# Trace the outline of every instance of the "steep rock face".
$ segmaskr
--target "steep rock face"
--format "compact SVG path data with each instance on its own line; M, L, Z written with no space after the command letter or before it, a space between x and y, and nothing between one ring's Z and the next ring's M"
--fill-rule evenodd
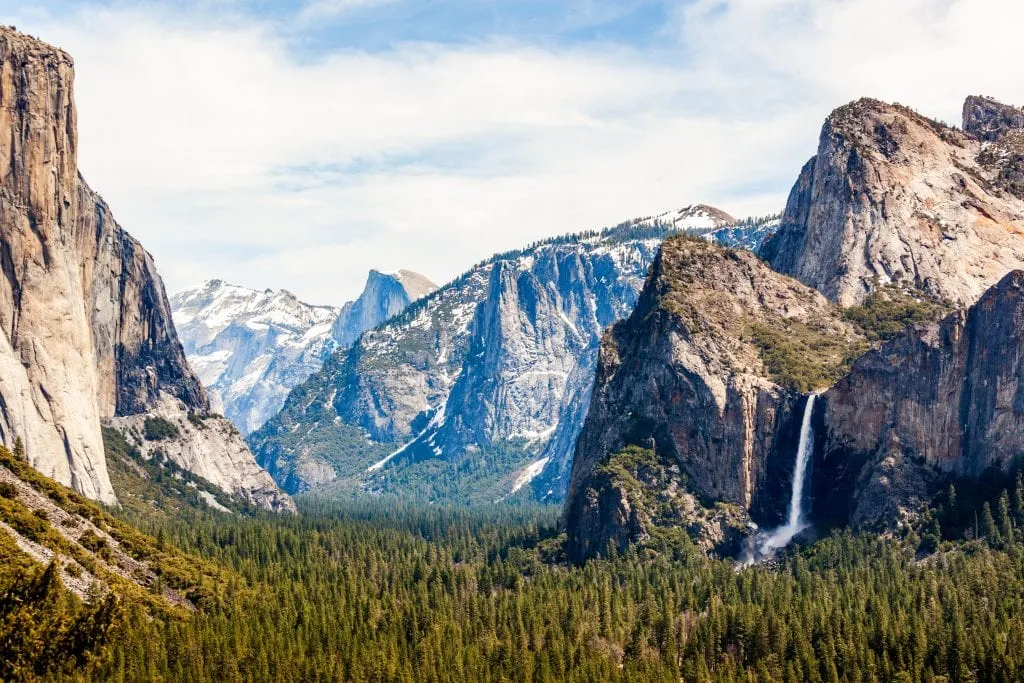
M1024 109L1002 104L990 98L971 96L965 102L963 113L963 124L964 130L982 141L978 162L995 177L996 184L1020 199L1024 199Z
M80 196L76 166L75 112L71 95L73 68L70 56L8 29L0 29L0 224L4 278L0 285L0 367L2 407L2 439L10 446L19 435L33 464L43 472L91 497L111 503L115 498L106 471L98 422L105 406L112 413L117 393L114 380L104 386L96 369L91 312L85 305L89 284L80 277L76 225ZM103 388L108 399L102 407L97 399Z
M323 369L292 393L281 413L249 439L261 462L291 491L340 479L359 488L402 490L412 468L428 465L436 468L417 480L451 479L464 466L489 479L485 486L496 498L530 485L538 496L558 500L564 496L573 446L585 415L601 329L630 312L661 239L680 229L652 219L638 219L612 229L556 238L520 251L497 255L409 307L405 312L362 336L352 349L327 360ZM731 235L752 235L764 225L738 223ZM713 241L725 227L707 234ZM455 469L440 472L438 462Z
M220 411L246 434L258 428L280 409L289 391L319 369L325 355L335 347L331 337L331 328L339 313L338 308L306 304L287 291L258 291L211 279L198 287L177 293L170 299L175 322L190 364L209 391L214 410Z
M897 521L931 499L934 484L944 473L976 478L989 468L1007 469L1024 451L1024 295L1024 273L1016 270L1005 277L968 310L954 313L938 323L914 327L856 361L850 373L821 397L813 471L813 517L830 523L868 524Z
M964 131L978 139L985 142L996 142L1002 140L1011 132L1024 129L1024 108L1020 108L1003 104L991 98L978 96L970 96L965 99L962 118Z
M75 232L85 238L81 243L82 270L88 285L86 301L92 312L92 331L101 385L100 396L102 415L128 415L143 412L158 402L162 394L169 394L193 410L208 411L208 399L201 384L188 365L172 321L171 308L151 255L133 238L118 225L105 202L89 188L79 175L79 210Z
M183 411L207 412L209 402L197 378L190 371L171 322L170 307L150 255L116 223L102 200L78 176L72 58L59 50L7 28L0 28L0 266L5 274L0 287L0 436L9 446L20 436L29 460L38 470L94 499L110 503L116 500L107 472L100 429L101 420L148 411L166 397L180 403Z
M856 340L856 335L823 296L796 281L774 272L749 253L718 248L702 241L675 237L665 240L632 316L612 328L603 338L590 405L576 448L565 512L570 557L578 561L605 550L610 542L619 549L648 535L652 529L631 512L644 505L638 496L660 494L638 485L635 492L602 482L625 448L634 447L650 450L662 473L675 471L674 483L702 501L719 501L752 512L759 523L779 522L793 463L803 395L773 382L761 349L751 340L766 328L786 336L812 334L811 348L824 338ZM680 511L679 525L695 521Z
M389 273L371 270L363 291L356 301L348 303L343 307L332 328L332 336L341 348L348 348L366 331L374 328L402 311L412 302L436 290L437 286L425 277L414 272L405 270Z
M517 443L523 457L513 466L528 477L511 479L504 490L521 488L536 476L550 488L565 488L555 471L564 468L572 449L541 455L560 423L572 428L574 396L589 392L601 331L630 312L658 245L658 240L630 240L617 243L597 240L544 245L516 258L496 260L490 270L486 298L479 304L468 330L468 345L461 369L438 416L400 453L402 462L441 457L453 461L483 453L497 443Z
M982 140L925 118L904 107L864 99L835 110L824 123L816 156L805 165L790 195L778 232L765 246L763 254L774 269L797 278L844 306L858 303L876 287L897 280L959 305L969 305L1010 270L1024 266L1024 204L1012 181L1013 172L1002 167L1003 160ZM973 117L970 129L980 132L990 117Z

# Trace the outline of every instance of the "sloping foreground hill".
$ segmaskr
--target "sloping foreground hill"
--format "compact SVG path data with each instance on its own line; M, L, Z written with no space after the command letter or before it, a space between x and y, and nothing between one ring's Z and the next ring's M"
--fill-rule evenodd
M1024 507L1010 502L1005 518L993 503L998 535L965 542L942 542L936 551L917 558L904 540L838 533L799 553L788 553L772 565L737 568L734 562L705 558L690 544L665 539L578 567L560 563L553 513L503 506L487 510L372 502L312 505L306 500L302 515L172 521L163 527L165 540L231 569L222 598L174 620L130 608L110 639L106 659L91 673L75 673L89 680L248 681L567 681L630 681L843 680L843 673L856 680L1015 680L1024 662ZM1024 484L1011 489L1009 499L1024 500Z
M68 670L88 672L119 630L129 611L136 610L176 623L222 599L231 574L205 560L186 554L116 518L95 503L35 471L22 456L19 445L17 456L0 445L0 679L16 680L46 677Z

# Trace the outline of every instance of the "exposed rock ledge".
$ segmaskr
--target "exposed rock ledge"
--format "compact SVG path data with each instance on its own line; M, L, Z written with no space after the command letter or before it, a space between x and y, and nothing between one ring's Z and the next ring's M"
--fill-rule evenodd
M202 416L189 410L183 402L165 393L153 409L144 414L110 418L104 422L123 433L129 441L139 449L145 459L152 458L159 452L181 467L199 476L225 491L259 507L276 511L295 511L294 502L279 490L268 473L255 462L241 434L228 420L220 416ZM154 418L164 420L175 428L178 434L169 438L146 439L146 421Z

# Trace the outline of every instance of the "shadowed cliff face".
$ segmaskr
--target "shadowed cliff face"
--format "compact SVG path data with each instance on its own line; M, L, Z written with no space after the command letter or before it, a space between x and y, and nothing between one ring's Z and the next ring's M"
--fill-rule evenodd
M107 473L100 429L101 420L147 412L161 402L172 402L180 412L208 412L208 398L187 364L171 322L170 307L150 255L115 222L107 206L81 179L77 170L77 139L71 58L59 50L7 28L0 28L0 264L5 274L0 286L0 436L8 446L20 436L30 462L40 471L90 497L109 503L116 501Z
M968 129L986 135L985 139L944 126L903 107L864 98L834 111L823 125L816 156L805 165L790 195L778 233L764 246L763 255L775 270L794 276L844 306L861 302L873 289L891 282L907 283L958 305L969 305L1010 270L1024 267L1024 193L1017 191L1013 158L1003 153L1008 144L984 141L995 134L1003 142L1004 117L975 106L964 106L970 116Z
M935 484L944 473L976 478L991 468L1007 470L1024 449L1024 273L1015 270L993 287L970 309L954 313L938 323L914 327L857 361L848 375L822 396L813 478L813 516L825 522L867 524L898 521L931 499Z
M679 497L676 525L701 524L692 514L697 503L725 502L741 512L732 521L753 518L766 525L778 522L787 501L803 399L802 393L776 384L765 362L765 351L753 341L760 329L856 342L857 337L823 296L791 279L773 272L750 253L735 252L684 238L668 238L656 260L632 317L616 325L603 339L589 411L576 447L565 514L570 556L577 561L603 551L609 542L619 547L651 534L653 516L636 511L650 506L646 496L658 496L667 478L697 501ZM660 466L651 486L623 486L604 476L617 468L618 453L630 446L649 449Z
M100 397L104 417L130 415L144 412L156 405L162 392L181 400L188 409L204 413L209 409L208 399L198 379L188 366L172 322L170 305L151 256L141 245L117 224L105 202L78 176L77 190L79 210L76 219L76 232L79 236L80 257L87 287L87 302L91 303L91 324L101 383Z

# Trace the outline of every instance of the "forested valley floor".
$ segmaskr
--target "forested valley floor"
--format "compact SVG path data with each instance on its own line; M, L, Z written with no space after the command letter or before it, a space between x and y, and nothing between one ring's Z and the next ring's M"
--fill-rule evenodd
M108 680L598 681L731 681L1020 680L1024 664L1024 545L1020 541L1024 512L1007 491L993 515L986 505L978 531L982 540L892 539L837 533L801 550L793 549L776 564L738 569L734 562L704 558L681 534L666 534L627 554L574 567L561 561L556 509L531 507L472 510L387 503L302 501L300 515L255 517L194 512L165 517L126 509L119 514L154 538L159 547L176 548L215 575L196 596L196 610L159 612L141 600L121 599L116 620L93 655L48 675ZM8 570L0 588L0 622L37 617L59 605L63 615L76 600L36 572L34 584ZM51 596L30 614L27 594ZM938 545L923 556L911 546Z

